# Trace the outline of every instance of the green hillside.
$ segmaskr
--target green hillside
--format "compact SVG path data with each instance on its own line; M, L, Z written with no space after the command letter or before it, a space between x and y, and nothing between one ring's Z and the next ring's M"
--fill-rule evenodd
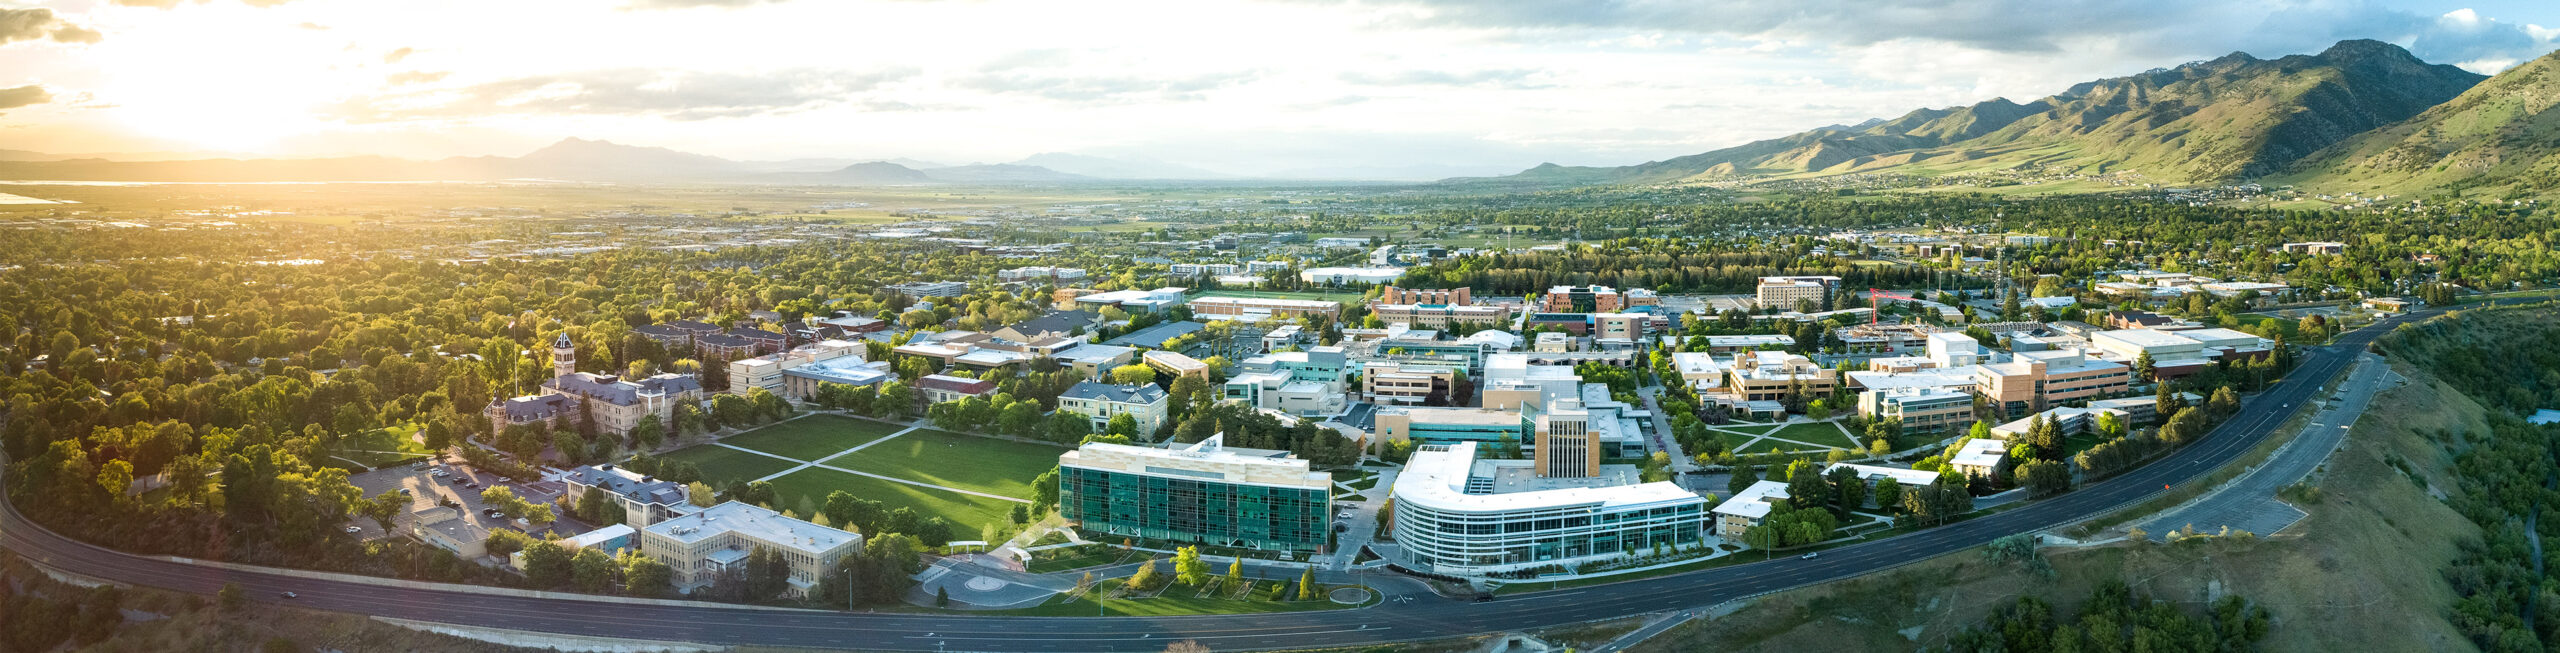
M2471 88L2484 78L2452 66L2426 64L2394 44L2351 39L2318 54L2263 60L2241 53L2167 69L2080 84L2057 95L2022 104L1996 99L1968 106L1914 111L1896 119L1862 127L1820 129L1698 154L1624 167L1543 166L1492 181L1550 184L1653 183L1718 180L1752 176L1797 177L1885 171L1922 174L2025 168L2088 174L2129 171L2163 183L2207 182L2256 177L2278 172L2314 152L2364 132L2414 116Z
M2455 98L2403 122L2357 136L2315 154L2276 180L2315 188L2403 193L2421 190L2460 190L2476 188L2519 195L2541 195L2560 190L2560 109L2560 53L2553 53L2503 72Z

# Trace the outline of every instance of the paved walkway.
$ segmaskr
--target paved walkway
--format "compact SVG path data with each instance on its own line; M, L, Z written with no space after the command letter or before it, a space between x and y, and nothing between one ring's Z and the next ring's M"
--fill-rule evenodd
M712 442L717 446L800 464L798 467L757 480L766 480L808 468L818 468L897 483L1023 504L1031 504L1030 500L934 484L842 468L810 461L805 461L719 442ZM828 455L829 459L843 454L839 453Z
M2334 401L2318 412L2300 435L2263 463L2205 497L2174 508L2140 525L2153 540L2165 541L2171 532L2191 525L2198 533L2219 533L2224 527L2264 535L2283 530L2307 516L2302 510L2274 498L2276 491L2303 479L2318 468L2332 452L2342 447L2350 427L2360 416L2376 392L2399 378L2379 356L2364 354L2344 379Z
M1672 416L1664 413L1658 402L1659 396L1665 389L1662 385L1640 387L1638 393L1646 409L1653 417L1650 421L1653 427L1648 434L1652 445L1649 449L1667 453L1671 463L1671 470L1676 474L1695 472L1698 468L1695 462L1685 451L1677 440L1670 426Z

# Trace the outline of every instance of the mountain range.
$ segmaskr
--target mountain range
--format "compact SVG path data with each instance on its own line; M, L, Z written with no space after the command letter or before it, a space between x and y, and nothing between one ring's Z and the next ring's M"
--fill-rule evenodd
M1867 172L1896 172L1927 175L2006 169L2085 173L2132 172L2163 183L2212 182L2265 177L2290 171L2315 152L2416 117L2464 94L2487 78L2453 66L2425 63L2398 46L2372 40L2348 40L2319 53L2264 60L2242 53L2129 76L2082 83L2051 96L2024 103L1998 98L1970 105L1916 110L1893 119L1827 127L1698 154L1620 167L1572 167L1549 164L1485 181L1560 184L1658 183L1770 177L1795 178Z
M619 144L606 141L568 138L518 157L482 156L423 161L367 156L300 159L204 159L118 160L98 157L80 158L17 150L0 150L0 178L30 180L220 182L296 181L378 181L535 179L648 183L681 182L846 185L978 184L1052 184L1134 179L1212 179L1232 176L1168 163L1049 152L1011 163L947 165L915 160L803 159L784 161L739 161L663 148Z

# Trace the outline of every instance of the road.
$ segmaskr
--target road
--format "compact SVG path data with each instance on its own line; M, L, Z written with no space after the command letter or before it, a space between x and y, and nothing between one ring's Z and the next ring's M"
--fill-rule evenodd
M2373 338L2399 324L2436 313L2408 314L2344 336L2334 346L2305 349L2301 366L2286 381L2244 402L2241 412L2202 439L2152 464L2050 499L1912 534L1828 550L1815 559L1786 558L1580 589L1529 594L1483 603L1430 599L1351 610L1245 615L1087 618L789 611L757 608L632 604L590 599L486 594L466 586L395 585L210 568L115 552L73 541L35 526L10 509L0 509L0 545L57 570L107 580L206 594L235 581L261 601L280 601L279 592L296 591L299 606L461 625L580 635L719 644L928 651L1159 651L1172 641L1195 640L1215 650L1343 647L1534 628L1659 611L1688 609L1875 572L1984 544L1993 538L2068 524L2159 495L2165 487L2192 481L2250 450L2300 408L2318 387L2336 376Z
M2302 519L2306 513L2275 498L2277 491L2309 475L2343 444L2349 427L2359 418L2375 393L2394 375L2379 356L2368 355L2342 380L2342 398L2323 407L2290 445L2253 470L2201 500L2168 512L2141 525L2152 540L2165 541L2173 531L2189 526L2202 533L2218 533L2225 527L2268 536Z

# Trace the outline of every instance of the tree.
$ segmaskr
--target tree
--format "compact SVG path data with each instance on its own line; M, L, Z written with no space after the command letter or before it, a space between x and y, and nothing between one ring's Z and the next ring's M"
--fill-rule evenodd
M1902 490L1899 480L1889 476L1879 479L1873 489L1873 502L1881 509L1889 512L1898 508L1901 501Z
M538 587L546 588L558 586L569 581L573 572L572 556L568 550L557 542L545 540L532 543L524 548L524 572L529 582Z
M572 579L582 592L600 592L613 587L617 566L612 556L593 546L579 549L571 559Z
M1155 382L1156 372L1149 366L1142 364L1130 364L1112 368L1109 377L1112 384L1121 385L1151 384Z
M1833 485L1832 501L1833 509L1839 514L1844 516L1862 507L1866 500L1867 486L1857 472L1845 466L1831 468L1826 480Z
M1197 546L1179 547L1173 560L1176 577L1181 584L1197 587L1206 583L1209 575L1207 565L1201 558Z
M622 568L623 590L628 595L646 597L662 595L671 585L672 571L667 565L635 551L625 551L620 558Z
M2069 490L2071 485L2070 474L2061 462L2047 460L2029 460L2019 464L2014 471L2018 486L2028 487L2032 496L2043 497L2061 493Z
M2145 350L2138 353L2133 365L2132 371L2134 378L2141 380L2151 380L2156 370L2156 363L2149 351Z
M1297 600L1304 601L1316 599L1315 580L1313 574L1313 567L1309 566L1303 569L1301 577L1298 582Z
M1122 413L1112 417L1102 433L1129 438L1133 441L1140 438L1143 434L1139 433L1139 427L1133 416L1129 413Z
M1751 464L1738 464L1734 466L1728 482L1728 493L1737 495L1741 494L1752 485L1759 481L1759 467Z
M1240 586L1242 582L1241 574L1242 570L1241 559L1241 555L1232 559L1225 573L1225 580L1228 585L1233 586Z
M707 484L698 480L687 483L688 497L688 503L696 507L710 507L717 504L716 492Z
M1157 568L1158 559L1150 558L1129 577L1124 580L1123 586L1125 591L1132 592L1140 591L1150 586L1158 575Z

